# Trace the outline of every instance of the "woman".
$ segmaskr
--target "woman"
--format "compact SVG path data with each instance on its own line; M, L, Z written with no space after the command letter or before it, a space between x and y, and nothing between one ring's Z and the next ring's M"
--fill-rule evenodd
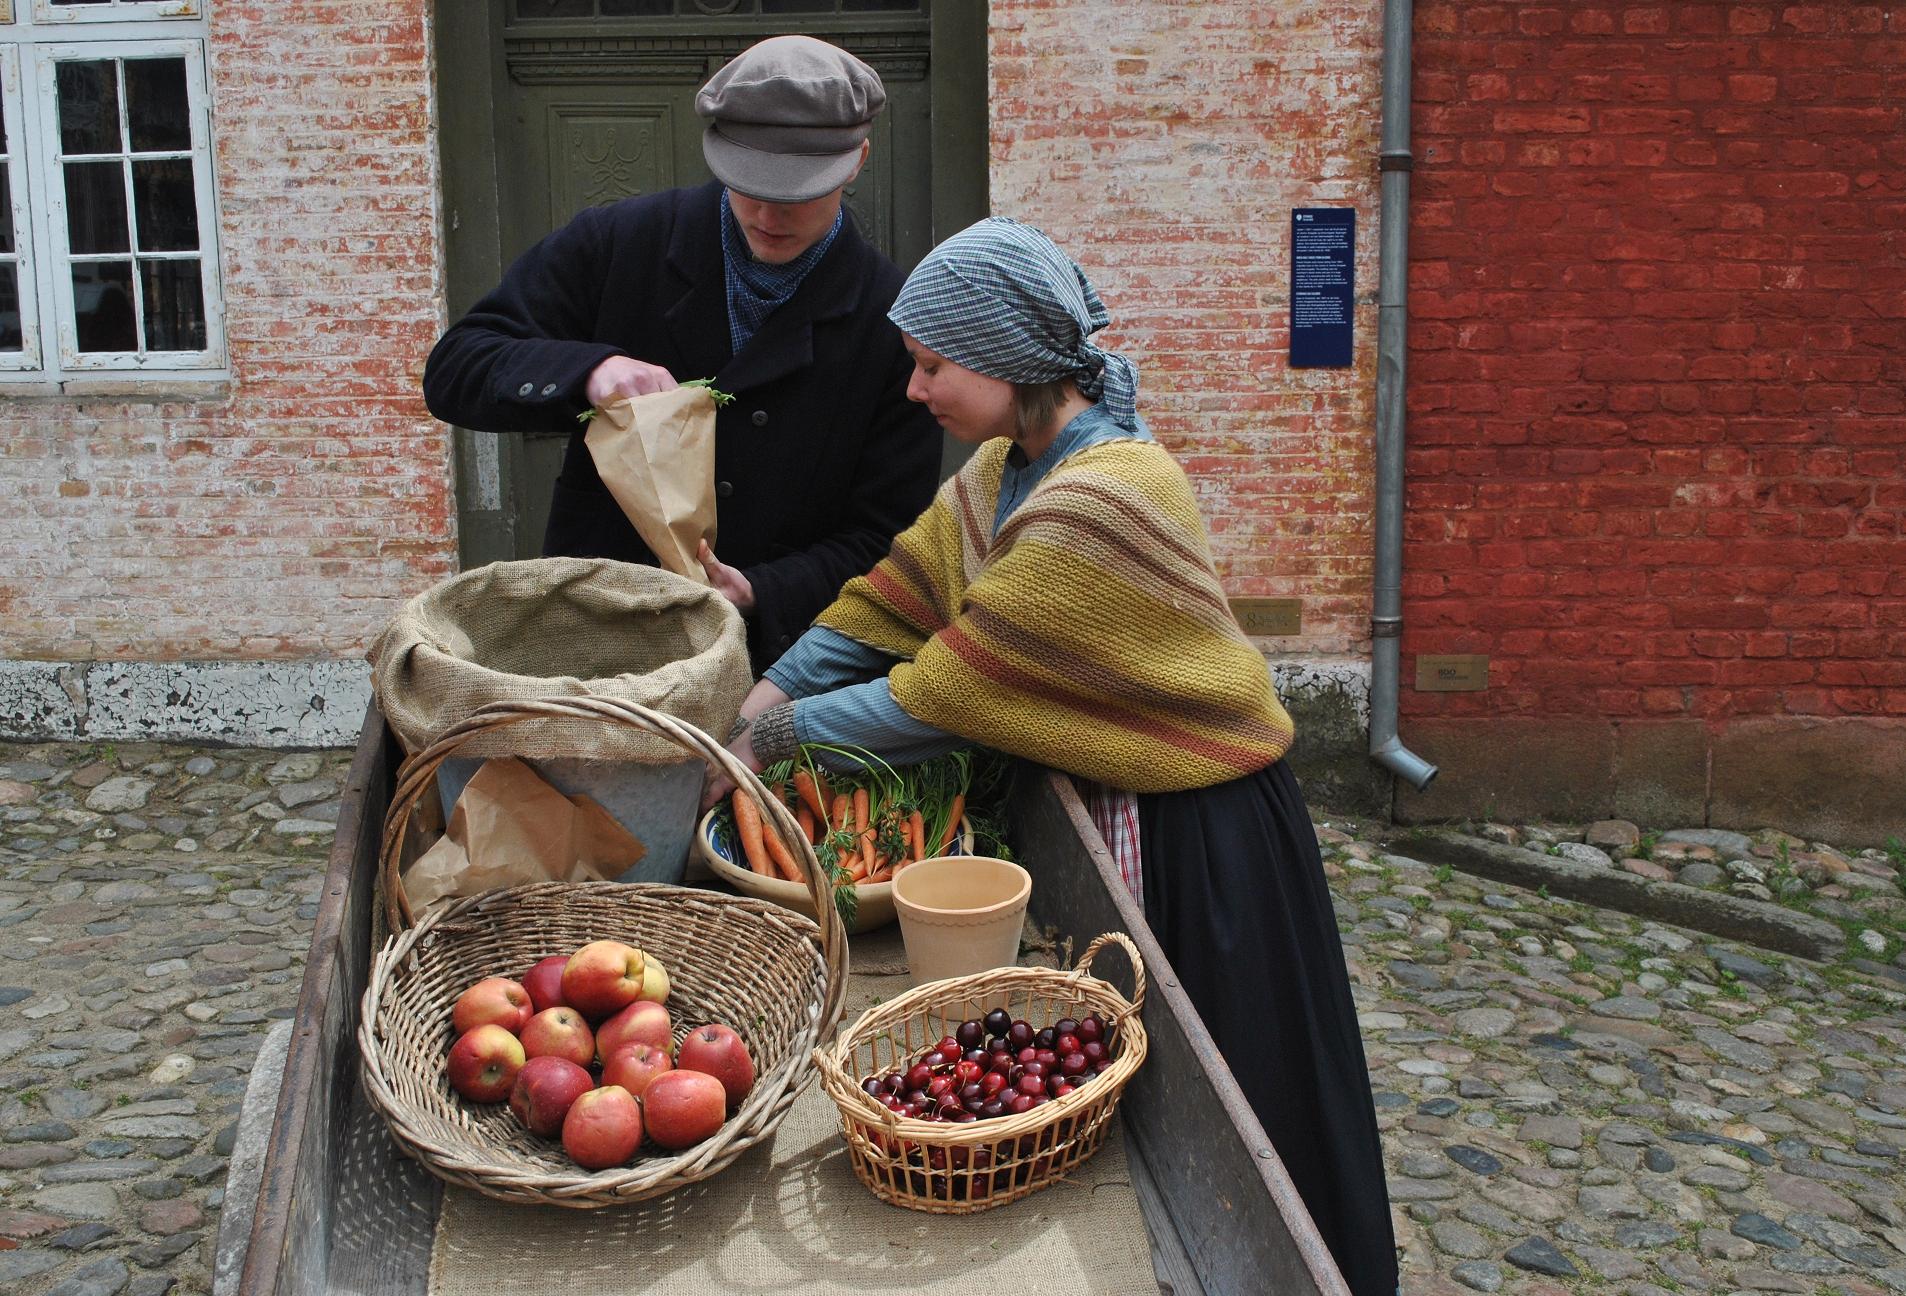
M1085 274L1036 228L992 217L943 242L910 276L890 312L916 365L907 393L977 452L871 574L854 580L748 696L733 751L754 769L792 754L802 741L860 747L905 764L977 742L1078 776L1127 884L1265 1127L1354 1293L1391 1296L1397 1275L1379 1138L1333 911L1304 800L1282 758L1293 736L1264 664L1228 610L1190 484L1135 411L1136 372L1129 360L1086 341L1108 318Z

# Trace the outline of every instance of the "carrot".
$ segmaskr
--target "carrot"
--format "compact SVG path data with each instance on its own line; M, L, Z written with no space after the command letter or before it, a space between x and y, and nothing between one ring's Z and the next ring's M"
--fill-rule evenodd
M910 813L907 822L907 835L909 842L911 861L917 861L924 857L925 829L923 813L917 808Z
M801 804L796 811L797 823L810 844L817 842L815 817L806 804Z
M737 788L732 797L734 818L745 856L750 868L758 875L774 877L776 872L763 839L763 830L759 809L749 795Z
M860 834L860 850L863 872L870 872L874 866L874 849L875 827L871 817L868 790L864 787L855 789L853 794L856 826Z
M941 854L945 852L958 832L964 809L964 793L959 793L954 796L949 806L948 817L935 854Z
M801 803L807 807L816 818L826 819L826 811L821 792L813 774L805 769L799 769L794 773L793 784Z
M839 793L832 798L830 815L828 817L829 830L836 832L844 830L847 826L850 813L850 799L846 793Z
M792 854L778 833L763 825L763 840L772 864L782 878L789 881L805 882L805 870Z

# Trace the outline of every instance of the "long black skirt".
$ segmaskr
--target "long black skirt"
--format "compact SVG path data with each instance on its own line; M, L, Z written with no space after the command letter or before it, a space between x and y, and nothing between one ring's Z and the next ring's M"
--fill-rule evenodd
M1308 811L1295 779L1281 760L1262 771L1212 788L1138 796L1145 912L1149 924L1276 1149L1355 1296L1394 1296L1398 1275L1380 1142L1366 1065L1331 901Z

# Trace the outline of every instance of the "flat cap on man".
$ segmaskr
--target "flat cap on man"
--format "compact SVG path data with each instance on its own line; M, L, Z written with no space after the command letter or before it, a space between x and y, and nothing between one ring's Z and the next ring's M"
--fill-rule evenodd
M887 100L879 75L867 64L835 46L807 36L782 36L761 41L721 68L696 95L696 113L708 121L703 140L705 158L717 179L746 196L773 202L806 202L839 189L854 175L873 122Z

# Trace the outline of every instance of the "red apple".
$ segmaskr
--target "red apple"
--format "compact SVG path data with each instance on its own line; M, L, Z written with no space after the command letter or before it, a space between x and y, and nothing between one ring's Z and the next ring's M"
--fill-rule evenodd
M726 1116L726 1092L719 1080L702 1072L677 1069L654 1076L642 1097L648 1135L660 1146L673 1150L685 1149L711 1136L721 1128Z
M529 1058L518 1075L509 1098L510 1108L531 1132L544 1137L558 1137L568 1111L577 1098L596 1087L586 1068L564 1058L547 1055Z
M739 1107L755 1081L754 1063L745 1044L733 1028L721 1023L712 1023L690 1031L677 1051L676 1064L678 1068L707 1074L718 1080L726 1093L728 1106Z
M519 1035L526 1054L531 1059L546 1056L560 1057L585 1067L595 1060L595 1037L580 1013L568 1006L558 1006L535 1014Z
M625 1045L614 1053L605 1064L602 1073L604 1085L617 1085L626 1089L640 1099L651 1081L658 1076L674 1068L666 1048L658 1048L646 1043L637 1042Z
M667 1009L658 1003L640 1000L630 1004L602 1023L596 1030L596 1057L604 1062L630 1044L645 1043L667 1052L672 1048L672 1023Z
M565 1005L561 992L561 977L568 960L566 956L555 955L542 959L525 974L521 982L531 999L533 1010L540 1013L550 1008Z
M585 1169L600 1170L627 1162L641 1143L644 1126L642 1112L634 1097L618 1085L589 1090L574 1100L562 1124L562 1143L569 1156Z
M449 1083L464 1098L477 1103L495 1103L507 1099L518 1075L527 1060L522 1044L511 1032L499 1025L484 1024L459 1037L450 1050L446 1069Z
M592 1021L601 1021L638 999L643 987L645 960L642 952L619 941L597 941L587 944L570 956L561 976L561 993L565 1003L576 1008Z
M458 1035L466 1034L482 1025L495 1024L514 1034L520 1031L533 1014L530 997L525 989L518 983L502 977L489 977L471 986L460 995L453 1008L452 1025Z

